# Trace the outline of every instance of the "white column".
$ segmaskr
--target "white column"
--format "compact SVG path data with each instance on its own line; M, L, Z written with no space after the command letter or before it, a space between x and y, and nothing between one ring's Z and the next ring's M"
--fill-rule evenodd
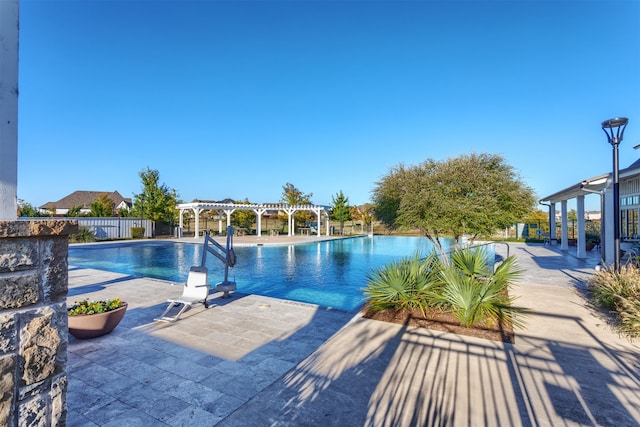
M326 235L329 236L330 234L330 218L329 213L325 211L326 225Z
M221 235L222 235L223 228L222 221L222 216L224 213L224 211L223 210L219 210L217 211L218 217L218 221L219 227L218 234Z
M19 0L0 0L0 53L1 57L0 66L0 220L15 220L17 216L17 169L18 137L17 133L18 127L18 62L19 56L18 52L19 30Z
M232 213L235 212L235 209L226 209L224 211L226 215L226 225L228 228L231 224L231 220L230 218Z
M568 250L568 228L567 205L567 200L562 200L561 203L561 250Z
M199 236L199 228L200 230L199 221L199 215L202 210L199 208L193 208L194 213L195 217L195 229L194 238L196 238L196 240Z
M256 214L257 218L257 224L256 233L259 238L261 235L262 227L261 223L262 215L267 212L267 209L261 208L253 209Z
M180 209L179 220L179 226L182 230L183 227L184 217L184 210L182 209Z
M316 215L317 223L317 236L320 237L321 235L321 214L322 210L319 208L314 211Z
M550 205L549 209L550 221L550 241L554 240L552 239L557 239L556 230L556 217L555 212L556 208L555 206L555 202L551 202Z
M577 238L577 258L587 258L586 249L585 226L584 195L578 195L576 201L577 199L577 223L578 227Z
M297 209L293 208L282 208L282 209L288 216L288 236L293 236L294 234L294 223L293 216Z

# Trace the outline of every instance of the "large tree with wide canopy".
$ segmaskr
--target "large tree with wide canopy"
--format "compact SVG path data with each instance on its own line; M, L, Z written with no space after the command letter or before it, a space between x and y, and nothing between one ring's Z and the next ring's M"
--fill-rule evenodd
M442 161L428 159L419 165L411 166L399 165L393 168L377 183L373 191L375 217L391 229L417 228L441 250L439 237L453 237L457 242L461 236L469 236L473 239L479 236L490 236L496 231L516 223L534 208L536 200L534 192L521 179L511 166L498 154L472 153Z

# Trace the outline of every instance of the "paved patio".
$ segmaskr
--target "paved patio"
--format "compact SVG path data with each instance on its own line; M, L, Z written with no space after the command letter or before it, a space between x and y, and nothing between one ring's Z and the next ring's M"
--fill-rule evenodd
M317 426L503 425L518 426L595 425L640 426L640 346L616 335L604 317L591 309L580 294L580 282L590 274L598 259L580 260L555 248L539 245L509 244L509 250L527 271L515 290L520 297L518 303L533 310L523 330L517 332L515 345L363 319L356 315L293 302L239 293L229 300L212 294L213 307L196 306L173 324L153 322L166 306L166 299L180 294L180 288L162 281L91 270L69 268L70 299L120 297L130 304L125 318L111 335L84 341L69 338L68 426L269 426Z

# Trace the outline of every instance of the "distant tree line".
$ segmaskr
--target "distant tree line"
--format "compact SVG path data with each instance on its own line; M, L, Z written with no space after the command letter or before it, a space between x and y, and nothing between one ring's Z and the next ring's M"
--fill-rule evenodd
M375 220L380 222L390 231L417 229L441 250L440 237L451 237L457 240L465 235L473 239L479 236L489 236L526 218L542 219L533 209L537 200L533 191L501 156L487 153L472 153L441 161L428 159L417 165L396 165L376 183L372 195L372 203L357 207L350 206L348 197L340 190L333 196L329 219L340 223L340 233L344 233L344 222L359 219L368 230ZM139 172L142 188L140 193L134 194L132 211L121 210L114 213L115 206L106 193L100 196L90 205L90 216L131 216L175 224L180 214L176 207L180 202L177 191L160 182L159 172L148 167ZM280 202L292 205L311 205L313 193L305 193L289 182L284 185ZM232 222L234 226L250 229L255 225L256 220L254 212L241 210L232 213ZM25 202L19 204L19 216L44 216L36 208ZM301 211L294 214L295 226L302 226L314 219L313 212ZM79 216L80 207L69 209L68 216ZM246 199L234 203L251 203ZM186 213L185 218L189 220L190 214ZM287 217L282 214L281 221Z

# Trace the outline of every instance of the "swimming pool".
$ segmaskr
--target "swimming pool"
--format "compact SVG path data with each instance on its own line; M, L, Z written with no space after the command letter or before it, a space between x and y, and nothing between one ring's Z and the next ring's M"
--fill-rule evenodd
M380 267L396 259L412 255L418 252L426 256L433 248L428 239L418 237L380 236L360 237L294 245L234 247L237 257L237 265L229 271L229 279L236 282L238 292L261 295L320 305L348 311L356 311L363 303L363 289L367 283L367 275L372 269ZM155 278L177 282L185 282L190 266L200 264L203 244L162 241L137 241L73 246L69 246L69 265L99 269L137 276ZM214 285L224 278L223 264L214 256L207 256L207 266L209 270L209 284Z

